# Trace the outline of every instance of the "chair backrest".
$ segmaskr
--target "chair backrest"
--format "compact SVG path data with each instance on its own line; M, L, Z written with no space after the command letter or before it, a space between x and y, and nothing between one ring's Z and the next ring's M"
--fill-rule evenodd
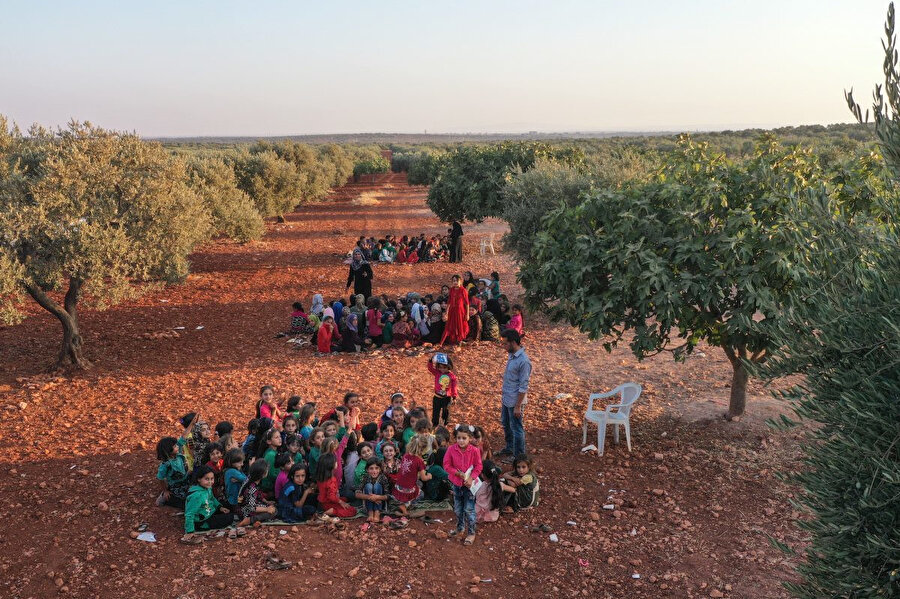
M641 385L630 382L619 386L619 390L623 407L619 408L618 412L622 413L628 416L633 405L639 397L642 391Z

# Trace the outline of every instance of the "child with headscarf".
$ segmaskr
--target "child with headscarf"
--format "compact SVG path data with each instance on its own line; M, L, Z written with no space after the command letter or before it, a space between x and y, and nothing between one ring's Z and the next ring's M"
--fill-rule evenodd
M359 352L364 343L358 327L359 319L358 315L352 312L347 316L346 325L342 333L341 344L341 351L352 353Z

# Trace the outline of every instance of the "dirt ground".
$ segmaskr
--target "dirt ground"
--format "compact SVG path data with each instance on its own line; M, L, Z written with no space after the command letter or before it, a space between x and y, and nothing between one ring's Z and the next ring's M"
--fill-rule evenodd
M374 185L350 185L335 192L331 202L299 209L255 244L212 243L194 255L192 273L184 284L153 290L137 300L104 312L84 312L82 321L91 371L64 375L46 374L58 347L59 326L49 315L36 311L22 325L0 328L0 399L3 472L0 481L0 597L71 597L548 597L787 597L780 583L792 576L792 560L770 545L769 536L800 548L803 536L792 526L791 490L775 478L798 465L798 433L771 432L763 421L783 409L760 383L750 382L747 416L739 423L723 422L731 370L721 351L708 347L680 365L663 355L639 364L624 347L608 354L575 330L526 314L526 348L535 367L525 426L542 481L540 507L481 527L471 548L441 537L450 527L413 521L407 530L359 532L359 520L337 535L307 526L253 531L238 540L217 539L195 548L179 544L183 522L170 509L156 508L155 444L160 436L177 433L176 417L198 409L208 421L231 420L242 438L261 384L274 384L281 399L296 393L323 406L336 405L348 389L361 393L364 417L375 419L395 389L430 408L430 381L422 356L315 356L309 347L298 349L273 335L288 325L291 302L322 292L329 299L344 293L347 269L340 261L359 235L436 233L447 230L424 205L425 189L407 186L402 175L388 175ZM501 222L466 226L463 263L375 266L375 292L435 291L455 273L471 269L478 277L497 269L505 292L518 296L513 262L503 254L480 256L478 243L488 233L502 234ZM479 344L455 352L462 397L450 416L486 427L495 449L503 445L499 421L499 387L506 356L499 346ZM589 392L609 390L624 381L637 381L645 389L632 415L633 452L607 438L606 455L581 454L581 419ZM367 189L386 193L377 206L354 206L349 201ZM270 572L262 566L271 552L295 563L290 571ZM158 536L156 544L132 540L130 532L142 521ZM528 527L547 523L560 541ZM449 523L453 514L431 514Z

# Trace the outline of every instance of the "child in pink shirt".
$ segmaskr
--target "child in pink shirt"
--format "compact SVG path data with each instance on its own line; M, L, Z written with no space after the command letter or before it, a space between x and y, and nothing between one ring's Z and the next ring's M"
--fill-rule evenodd
M464 540L465 546L474 543L476 528L475 496L470 488L482 472L482 460L480 450L470 443L474 432L474 427L466 424L458 424L455 428L456 443L448 448L443 459L443 466L453 487L454 508L457 518L457 528L449 534L454 536L466 530L467 535Z
M517 331L520 335L520 336L524 334L524 324L522 314L522 305L516 304L511 307L512 315L506 326L507 329L511 329Z

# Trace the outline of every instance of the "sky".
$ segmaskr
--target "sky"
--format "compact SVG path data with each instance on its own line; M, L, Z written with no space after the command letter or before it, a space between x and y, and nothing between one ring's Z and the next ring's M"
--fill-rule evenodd
M24 128L33 123L56 127L74 119L148 136L287 135L371 132L412 133L711 130L850 122L842 91L852 87L867 104L881 76L883 26L887 0L688 0L342 1L81 1L0 0L4 23L0 43L0 112Z

